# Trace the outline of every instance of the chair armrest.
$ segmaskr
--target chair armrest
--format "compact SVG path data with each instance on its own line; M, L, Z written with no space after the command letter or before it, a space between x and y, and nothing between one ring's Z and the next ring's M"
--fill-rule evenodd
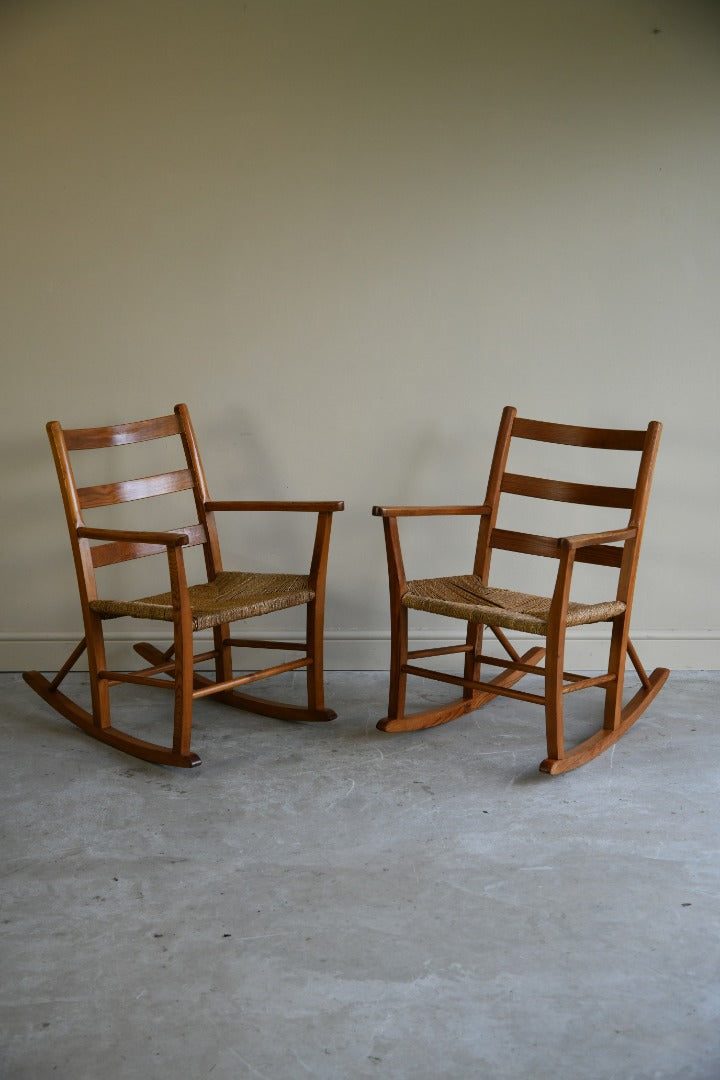
M578 534L566 537L560 538L558 542L560 546L573 550L598 544L608 544L627 540L633 538L637 535L637 528L631 526L630 528L593 533Z
M184 533L134 530L121 530L102 528L95 528L82 526L77 531L78 538L111 542L115 541L131 543L152 544L163 545L167 547L177 547L189 544L188 536Z
M557 542L560 552L558 571L548 619L548 634L557 635L559 640L565 633L568 603L570 598L571 582L575 560L575 552L582 548L628 540L636 536L638 531L636 527L592 533L578 534L558 539Z
M373 506L372 515L385 518L394 518L404 516L451 516L466 515L485 516L490 514L492 508L487 505L474 505L470 506L417 506L391 507Z
M344 510L344 501L331 502L291 501L281 501L273 500L269 501L245 500L221 501L209 501L204 504L206 511L288 511L330 513Z

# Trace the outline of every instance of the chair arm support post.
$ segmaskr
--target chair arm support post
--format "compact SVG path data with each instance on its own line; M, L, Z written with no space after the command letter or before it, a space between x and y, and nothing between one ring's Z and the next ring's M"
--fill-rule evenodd
M564 538L559 540L560 553L558 570L548 618L548 636L552 625L565 620L575 559L576 546L572 542L572 538Z
M190 752L192 716L192 696L194 667L192 614L184 565L182 546L168 547L168 562L173 612L174 674L175 687L174 691L173 748L174 753L185 755Z
M387 559L391 600L391 606L395 599L397 603L407 590L407 585L400 542L398 526L395 517L385 516L383 520Z
M553 652L558 653L562 656L567 625L567 611L570 595L572 578L575 562L575 547L568 538L559 541L561 550L557 574L548 616L546 637L548 642L552 641L556 644L554 649L548 648L548 656Z
M565 641L567 625L567 611L576 549L570 539L560 539L559 544L561 550L557 576L547 621L546 638L547 651L546 656L545 691L546 713L546 734L549 757L557 761L564 757L563 695L563 680Z
M324 600L324 593L332 518L332 511L322 511L318 515L313 549L309 574L309 580L310 588L316 593L316 599L320 591L320 601Z
M191 632L192 623L187 581L185 570L183 553L180 546L168 547L168 567L170 583L170 590L175 623L177 627L182 623Z

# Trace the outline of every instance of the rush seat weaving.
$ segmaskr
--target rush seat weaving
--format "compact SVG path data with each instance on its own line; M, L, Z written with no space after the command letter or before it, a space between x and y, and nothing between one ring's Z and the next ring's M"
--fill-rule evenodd
M457 619L539 635L546 635L552 599L509 590L485 586L479 577L472 575L462 575L453 577L411 580L407 582L407 591L402 598L403 606ZM567 606L567 627L612 620L624 612L626 606L620 600L591 604L569 602Z
M309 603L315 598L309 586L309 578L305 575L249 573L221 571L212 582L191 586L187 589L193 631L210 629L221 624L267 614L284 609ZM133 601L103 600L89 602L91 611L105 617L131 616L137 618L172 622L174 617L171 592L167 592Z

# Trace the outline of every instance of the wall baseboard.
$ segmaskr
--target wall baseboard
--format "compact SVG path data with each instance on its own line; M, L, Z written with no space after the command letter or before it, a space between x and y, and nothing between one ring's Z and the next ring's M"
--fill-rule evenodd
M676 670L720 670L720 630L638 630L634 631L632 638L647 669L662 665ZM31 669L54 672L62 664L80 636L80 631L64 633L0 633L0 671L10 672ZM326 636L326 670L387 670L389 663L389 631L327 631ZM606 663L609 638L608 630L590 629L569 631L566 652L566 669L595 670L603 668ZM122 669L137 667L140 662L130 645L143 634L116 631L106 634L108 662L111 667ZM426 648L460 642L457 632L420 631L410 635L410 648ZM236 663L239 668L266 665L278 663L280 653L258 650L244 652L237 650ZM507 634L511 641L521 650L541 639L519 634ZM171 640L168 636L149 633L144 638L165 649ZM302 640L299 632L277 630L272 636L289 641ZM458 658L445 657L449 669L460 664ZM198 646L210 639L208 634L197 634ZM243 634L235 629L234 635L241 638ZM488 634L488 648L493 639Z

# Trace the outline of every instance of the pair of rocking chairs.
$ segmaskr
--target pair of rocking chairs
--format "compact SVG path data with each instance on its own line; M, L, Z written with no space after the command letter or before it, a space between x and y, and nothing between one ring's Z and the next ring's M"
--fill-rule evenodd
M34 670L24 674L25 681L57 711L92 736L120 750L155 763L189 767L201 764L190 748L193 700L210 695L231 706L286 720L328 721L337 715L324 707L323 630L326 573L332 514L343 509L343 502L211 501L187 407L179 404L172 415L111 427L65 430L55 421L47 427L62 492L78 580L85 635L53 680ZM507 406L502 415L484 504L476 506L374 507L372 512L383 519L390 581L391 661L388 716L377 725L383 731L411 731L441 724L476 709L498 695L545 705L548 756L539 767L550 774L565 772L591 760L622 736L651 702L668 677L667 668L646 673L628 636L640 545L661 426L657 421L640 431L578 427L517 418L515 409ZM308 574L254 573L223 570L215 516L219 512L268 511L316 513L315 542ZM479 515L480 523L472 575L406 580L398 530L400 516ZM634 487L612 487L518 475L505 469L512 439L640 453ZM624 528L555 538L496 527L501 493L555 501L630 510ZM173 437L180 436L187 468L139 479L77 487L69 453ZM85 525L83 510L182 491L192 491L198 520L189 526L158 532L96 528ZM169 689L175 697L172 745L150 743L112 725L109 690L122 682ZM164 652L146 641L133 648L150 666L132 673L107 669L103 622L123 616L162 621L173 625L173 645ZM135 600L100 599L95 570L156 553L167 557L170 590ZM551 598L488 585L493 548L558 559L558 570ZM608 672L591 678L563 671L566 628L598 622L612 623ZM605 689L604 725L593 736L568 751L563 742L563 696L586 687ZM230 623L296 606L307 607L305 643L231 637ZM465 641L455 646L408 651L408 610L437 613L467 623ZM593 563L619 570L615 599L587 605L569 599L574 563ZM288 705L245 693L246 685L302 667L307 673L307 706ZM405 702L408 674L459 686L462 695L442 706L407 716ZM232 650L235 646L303 652L302 657L238 677L233 675ZM92 711L83 708L59 690L62 680L87 650ZM182 548L202 544L207 581L188 586ZM462 677L413 664L418 659L454 653L465 656ZM519 654L503 632L508 629L545 637L545 645ZM624 674L628 656L642 685L625 707L622 702ZM544 696L512 689L526 673L544 677ZM483 627L488 626L507 654L507 659L487 655L482 651ZM193 633L212 629L213 648L195 654ZM501 667L501 674L486 682L479 679L481 665ZM197 664L213 663L214 679L195 670Z

